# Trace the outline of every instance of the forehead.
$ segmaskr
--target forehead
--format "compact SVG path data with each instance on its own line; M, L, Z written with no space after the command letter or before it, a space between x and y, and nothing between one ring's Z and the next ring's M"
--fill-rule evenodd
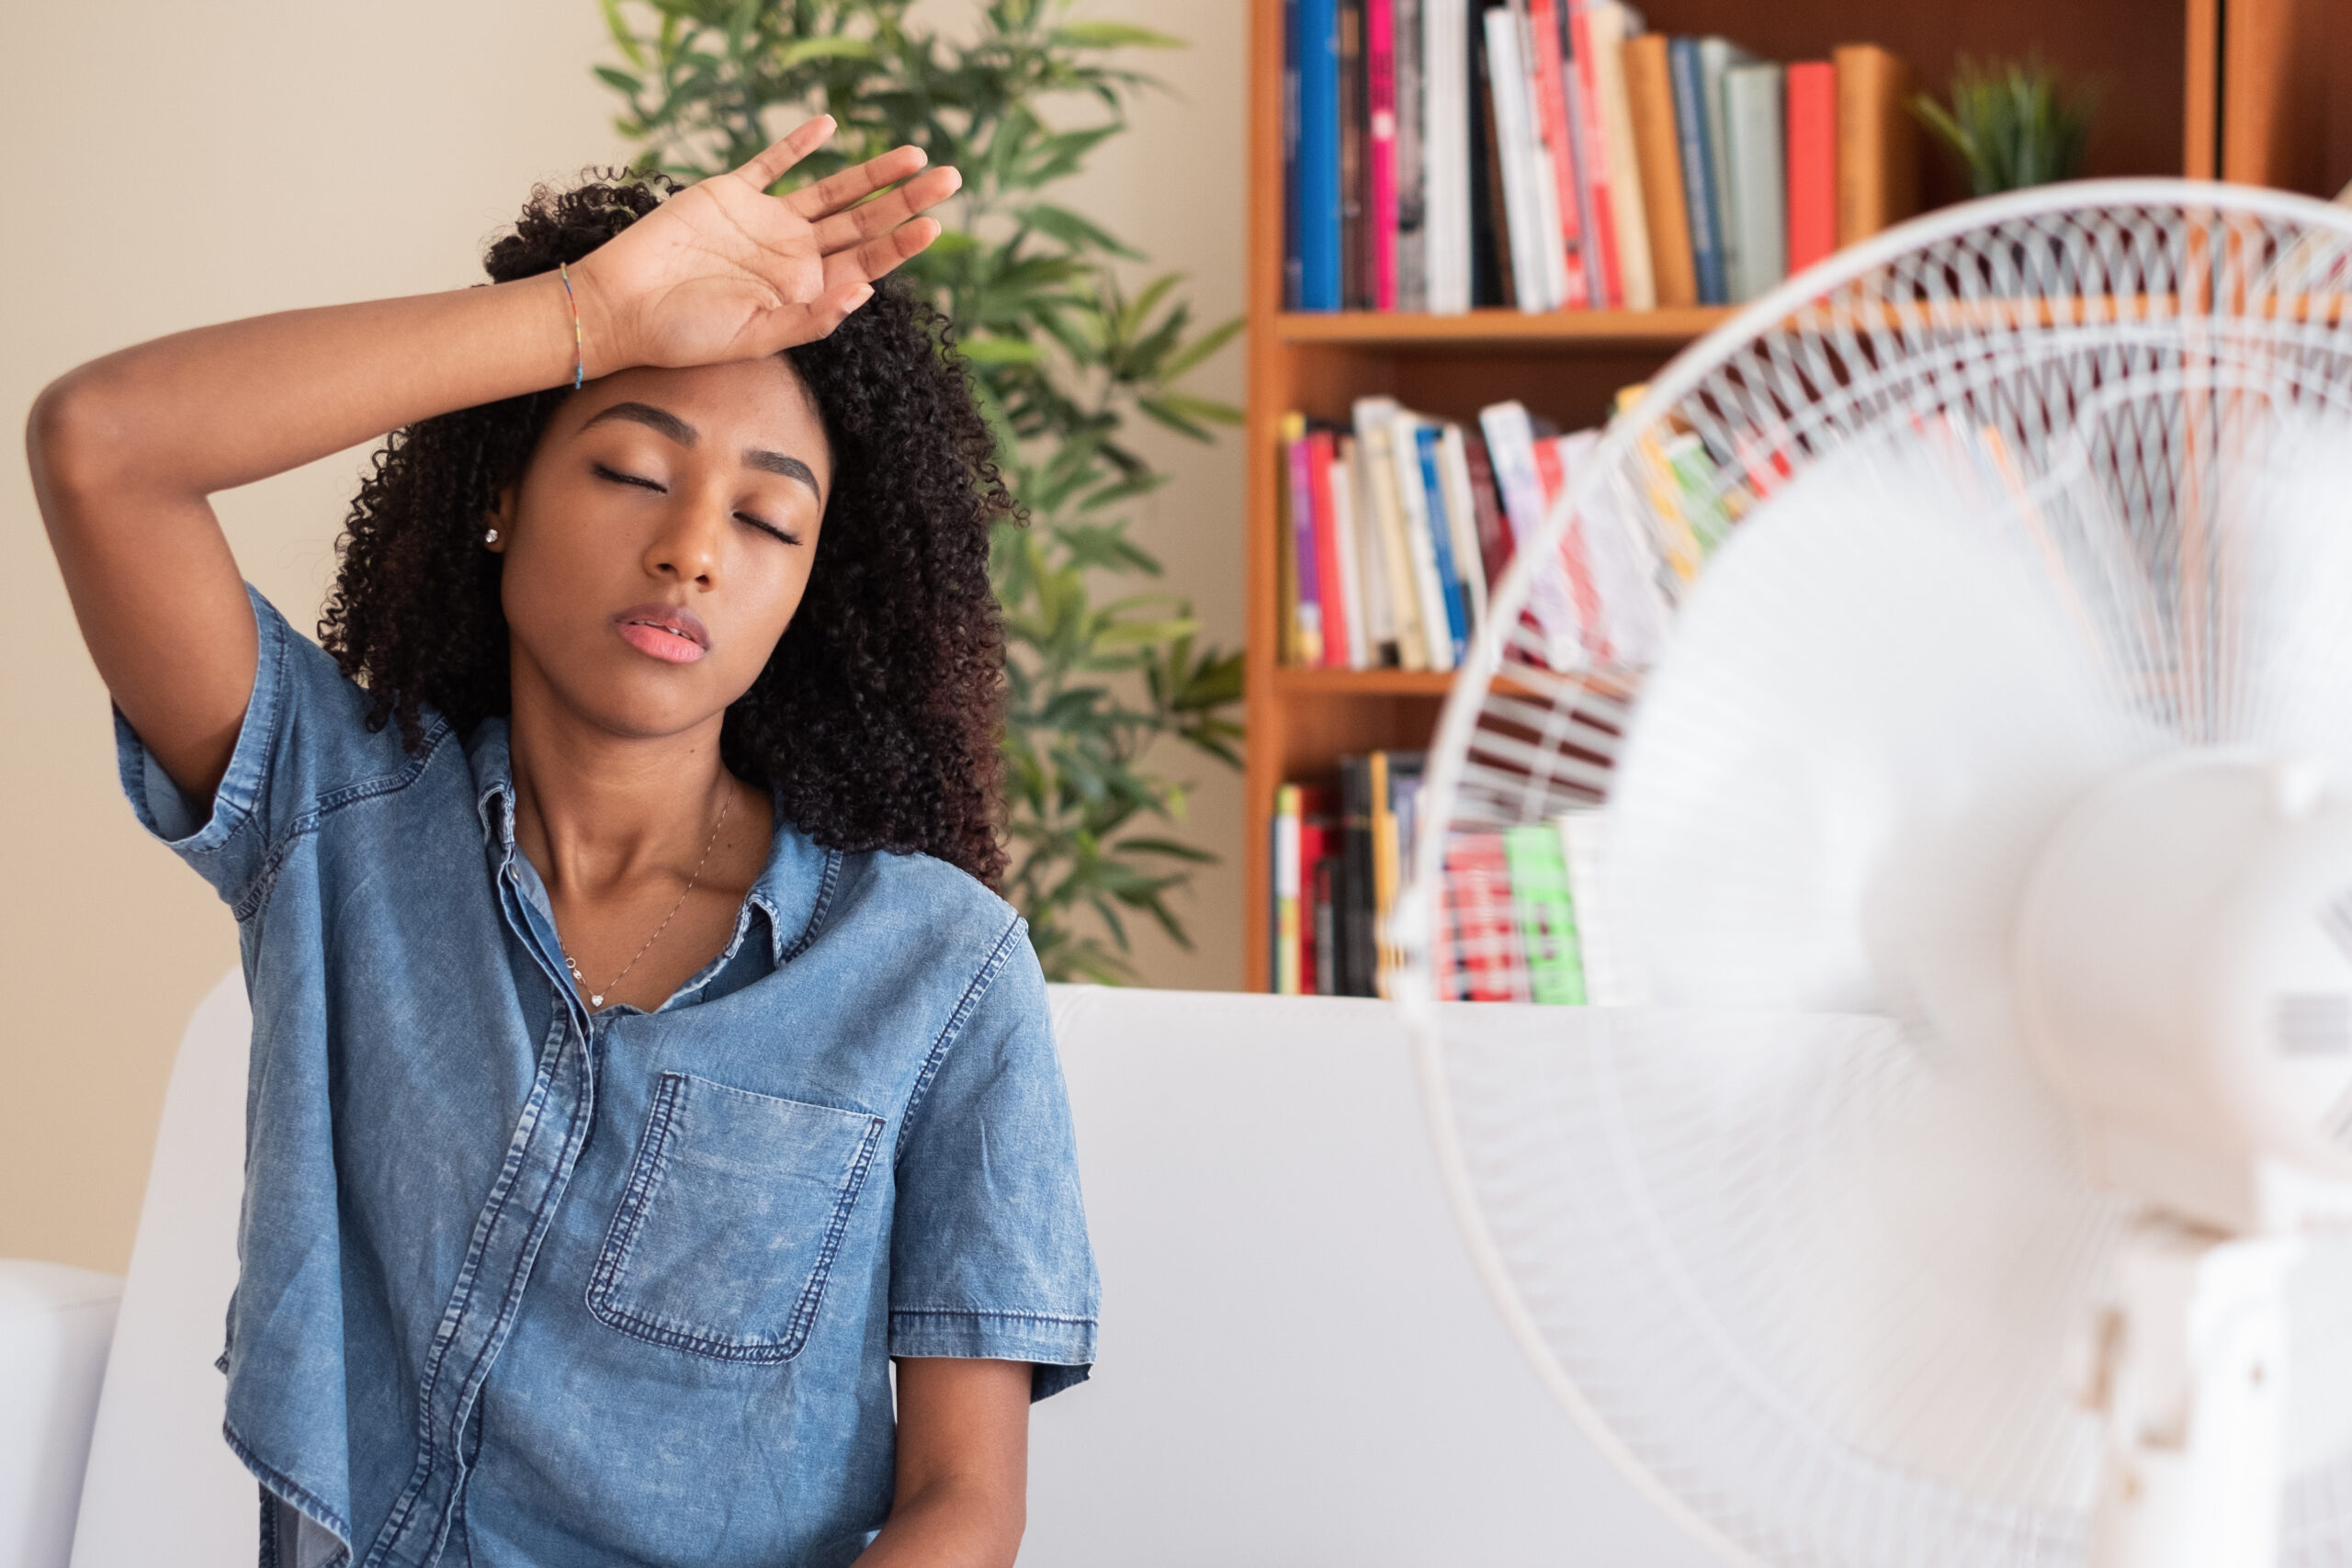
M803 378L786 357L779 355L692 368L636 367L601 378L567 400L550 434L574 437L591 427L652 428L692 446L738 456L749 449L780 453L803 460L825 487L830 488L831 456L820 412ZM662 422L637 418L617 422L598 416L627 403L671 414L684 429L665 429Z

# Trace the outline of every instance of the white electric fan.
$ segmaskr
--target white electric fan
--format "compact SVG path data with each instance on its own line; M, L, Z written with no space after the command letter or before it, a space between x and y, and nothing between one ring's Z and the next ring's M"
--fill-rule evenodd
M2352 1562L2352 213L2276 192L2136 180L2051 187L1933 214L1807 271L1678 358L1570 476L1539 537L1523 540L1434 742L1412 882L1391 925L1441 1154L1483 1270L1545 1379L1601 1444L1728 1562L1838 1568L2095 1563L2103 1568L2244 1568ZM1473 982L1526 992L1521 932L1499 931L1464 844L1600 805L1566 831L1583 957L1610 1008L1453 1001ZM1630 539L1657 570L1599 596L1593 581ZM1657 633L1656 660L1634 671L1624 654Z

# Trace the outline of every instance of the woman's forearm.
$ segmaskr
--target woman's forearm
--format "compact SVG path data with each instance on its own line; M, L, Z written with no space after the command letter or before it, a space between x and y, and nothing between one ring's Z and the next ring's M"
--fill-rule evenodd
M944 1479L899 1501L876 1540L857 1561L856 1568L1012 1568L1026 1521L1023 1497L973 1480Z
M192 500L276 475L423 418L568 381L575 367L571 315L560 279L543 277L436 294L277 313L177 333L107 355L67 375L42 395L29 433L36 474L46 502L101 489L113 499Z

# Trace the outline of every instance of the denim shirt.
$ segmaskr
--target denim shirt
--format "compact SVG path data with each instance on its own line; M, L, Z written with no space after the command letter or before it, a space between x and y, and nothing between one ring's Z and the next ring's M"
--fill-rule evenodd
M570 983L544 887L516 846L505 725L487 720L465 739L431 714L417 754L363 725L367 697L255 592L260 656L252 702L209 818L196 811L118 717L122 783L141 820L202 874L235 911L254 1019L238 1286L228 1316L226 1438L265 1489L264 1564L843 1564L868 1544L893 1500L892 1355L1028 1360L1036 1398L1084 1379L1094 1354L1097 1288L1042 977L1019 917L968 875L928 856L827 851L783 822L725 951L657 1010L588 1008Z

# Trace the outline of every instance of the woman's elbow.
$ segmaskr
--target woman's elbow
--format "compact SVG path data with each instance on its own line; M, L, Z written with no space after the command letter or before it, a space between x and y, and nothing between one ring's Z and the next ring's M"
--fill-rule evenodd
M52 529L79 510L75 502L119 487L129 467L130 434L124 410L88 365L52 380L35 400L27 422L26 446L31 479L44 515Z

